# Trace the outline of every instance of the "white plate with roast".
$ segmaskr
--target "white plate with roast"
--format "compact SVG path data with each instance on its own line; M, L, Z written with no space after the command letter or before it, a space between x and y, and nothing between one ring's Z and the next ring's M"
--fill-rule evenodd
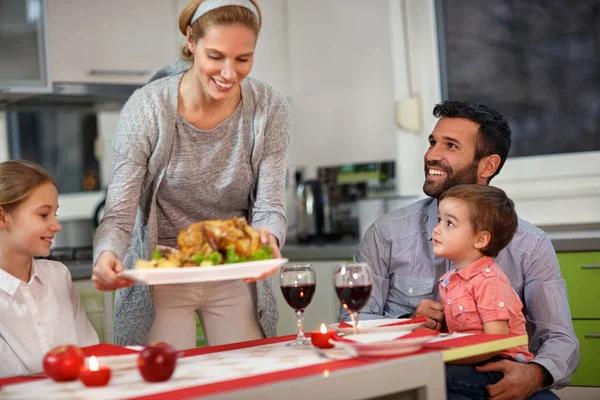
M145 268L125 270L119 273L119 276L149 285L178 284L182 283L205 282L234 280L250 278L256 278L265 273L288 262L287 258L279 258L275 259L208 266L196 267L156 268Z

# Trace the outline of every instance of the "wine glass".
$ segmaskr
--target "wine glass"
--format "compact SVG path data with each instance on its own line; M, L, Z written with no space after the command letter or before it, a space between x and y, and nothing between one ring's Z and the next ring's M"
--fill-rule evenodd
M297 317L298 335L294 341L287 344L289 346L298 346L311 345L310 339L305 338L302 323L303 313L305 308L310 304L316 289L316 274L311 264L291 264L282 266L280 273L280 285L283 296L288 304L294 309Z
M372 288L373 282L372 274L369 266L364 263L345 263L337 265L334 275L334 284L337 295L343 307L349 311L353 324L355 334L358 334L358 311L368 302Z

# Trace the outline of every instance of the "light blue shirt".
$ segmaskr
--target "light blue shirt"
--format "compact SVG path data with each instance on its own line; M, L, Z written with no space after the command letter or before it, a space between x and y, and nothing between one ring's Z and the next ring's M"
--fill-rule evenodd
M432 232L438 221L436 199L427 198L396 210L376 220L365 233L354 259L372 266L374 282L370 299L360 314L360 319L393 318L414 312L421 300L428 299L439 300L438 279L450 269L451 262L434 254L431 238ZM579 363L579 344L573 328L565 284L552 243L544 232L520 218L518 230L510 244L494 259L508 278L524 305L523 312L526 317L530 351L536 356L533 361L545 367L551 375L554 381L551 387L557 388L567 385ZM347 312L342 310L340 319L349 319Z

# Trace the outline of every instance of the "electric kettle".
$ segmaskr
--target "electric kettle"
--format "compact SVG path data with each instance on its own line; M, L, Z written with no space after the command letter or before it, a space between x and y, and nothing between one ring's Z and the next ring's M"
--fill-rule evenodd
M324 183L318 180L307 180L298 185L296 194L297 202L297 240L300 242L315 242L329 240L332 236L332 228L330 208L328 191Z

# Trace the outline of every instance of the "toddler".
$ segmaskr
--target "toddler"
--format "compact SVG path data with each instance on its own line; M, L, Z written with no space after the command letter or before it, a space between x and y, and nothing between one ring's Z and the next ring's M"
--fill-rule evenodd
M439 222L432 233L433 249L435 254L453 261L453 268L440 278L440 300L444 307L445 322L449 332L458 332L500 334L526 334L526 320L522 312L523 305L517 293L513 290L507 277L493 259L512 239L518 227L518 220L513 203L501 189L484 185L458 185L448 190L439 198L438 213ZM501 372L478 372L474 366L488 360L493 356L497 359L506 358L525 363L534 357L524 345L494 354L471 358L462 362L476 365L453 365L446 367L447 391L468 398L479 399L488 397L486 386L498 382L503 376Z

